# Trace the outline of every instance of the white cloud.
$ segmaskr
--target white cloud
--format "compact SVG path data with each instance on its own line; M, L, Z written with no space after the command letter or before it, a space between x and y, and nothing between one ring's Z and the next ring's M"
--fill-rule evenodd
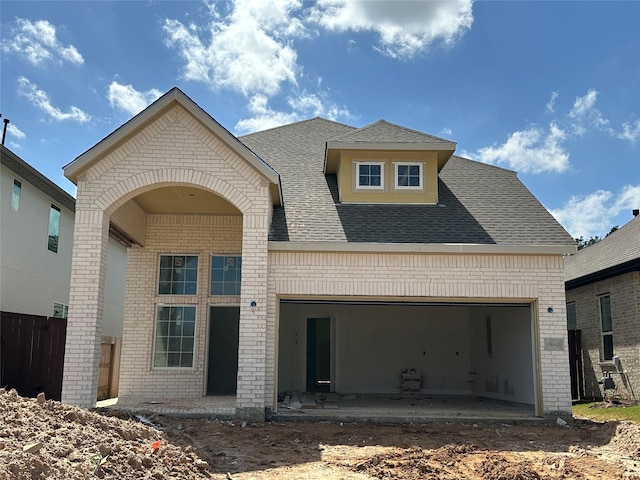
M569 231L574 238L582 237L586 239L596 235L602 237L608 233L613 226L611 219L626 211L630 211L640 205L640 185L625 185L616 196L611 191L599 190L584 196L572 196L560 209L551 210L551 214Z
M116 81L112 81L108 88L108 92L107 97L112 107L122 110L132 115L136 115L146 108L151 103L158 99L163 94L159 90L153 89L143 92L135 90L132 85L122 85Z
M622 127L622 131L616 134L617 138L629 141L634 145L636 141L640 136L640 120L637 120L633 123L623 123Z
M22 139L26 138L26 134L13 124L9 123L7 127L7 135L8 137L12 137L18 139Z
M53 119L60 121L70 120L80 123L87 123L92 117L75 106L71 106L67 112L65 112L53 106L46 92L39 89L25 77L18 77L18 93L26 98L36 107L43 111Z
M49 60L65 61L73 64L80 65L84 63L84 59L75 46L62 44L57 38L56 27L44 19L33 22L27 19L17 18L15 27L10 30L10 37L2 42L2 51L24 57L30 64L39 65Z
M558 91L553 91L550 98L549 102L547 103L545 108L547 112L552 113L554 112L555 104L556 101L558 97L559 93Z
M446 127L441 130L440 134L446 136L451 137L453 133L451 129Z
M563 145L567 134L553 122L547 131L535 126L526 130L514 132L503 144L483 148L479 150L476 156L481 162L505 166L524 173L559 172L565 171L569 165L569 154Z
M328 30L343 31L375 31L380 37L378 51L394 58L410 58L426 50L436 42L452 44L471 27L473 21L472 0L413 1L409 0L383 1L336 0L320 0L311 11L311 19Z
M286 102L292 110L288 112L276 111L270 108L268 104L268 98L264 95L257 94L251 98L248 108L253 117L241 120L235 125L236 132L247 133L271 128L312 117L320 116L332 120L336 120L339 118L350 118L351 114L345 107L337 105L333 103L325 104L322 99L318 94L310 94L306 92L296 97L289 97Z
M167 36L166 45L176 47L186 62L183 73L185 79L207 83L215 88L224 88L240 92L248 96L259 94L273 95L278 93L282 83L297 84L297 54L291 44L291 39L305 34L303 25L292 13L303 6L300 0L280 0L273 2L257 2L250 0L236 0L230 15L220 22L217 13L207 29L201 29L193 24L186 25L177 20L166 19L163 27Z

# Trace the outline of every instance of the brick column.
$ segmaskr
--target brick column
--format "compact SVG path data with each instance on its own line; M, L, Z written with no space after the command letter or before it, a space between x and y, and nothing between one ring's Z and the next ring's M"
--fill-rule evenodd
M243 215L242 268L242 279L240 317L237 396L236 409L238 415L256 420L264 420L265 395L266 355L267 280L268 272L268 216L263 213L259 214L250 214ZM255 307L250 306L255 301Z
M62 402L88 408L95 406L97 391L104 296L104 290L109 227L109 217L103 211L85 208L78 200L75 218L74 240L70 289L69 310L67 326L62 394Z

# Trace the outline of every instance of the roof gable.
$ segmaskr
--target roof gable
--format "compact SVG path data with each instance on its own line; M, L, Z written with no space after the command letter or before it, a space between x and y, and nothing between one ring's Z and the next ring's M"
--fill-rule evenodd
M166 111L178 104L185 109L237 154L262 175L273 185L272 191L276 203L281 203L280 175L268 164L248 148L178 88L174 87L150 105L144 110L65 166L63 168L65 176L75 184L77 184L78 176L102 159L107 154Z
M438 155L438 170L440 170L456 149L456 143L445 139L397 125L382 119L364 127L358 128L327 140L326 145L326 151L324 167L325 173L336 173L337 151L344 150L398 151L432 151L443 152Z

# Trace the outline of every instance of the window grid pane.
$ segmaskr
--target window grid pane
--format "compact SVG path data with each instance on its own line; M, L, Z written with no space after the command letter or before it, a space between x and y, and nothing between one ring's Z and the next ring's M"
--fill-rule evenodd
M603 356L603 361L609 361L613 359L614 351L612 326L610 295L605 295L600 297L600 307L602 330Z
M225 295L226 296L239 296L241 289L241 265L242 261L240 256L211 256L211 276L210 295L215 296Z
M567 329L570 330L576 330L577 328L576 310L576 306L575 303L570 303L568 304L567 305Z
M20 202L21 194L21 182L15 179L14 178L13 183L11 201L11 209L15 211L19 211Z
M421 187L421 165L397 165L397 187Z
M178 295L193 295L197 293L198 256L174 255L162 255L160 258L160 264L158 288L158 294L163 295L169 294Z
M193 367L193 362L195 319L195 307L189 306L159 306L157 310L154 362L154 367Z
M54 253L58 252L59 233L60 223L60 209L51 203L50 210L48 232L48 249Z
M365 186L380 187L382 184L382 169L381 165L377 164L360 164L358 167L358 186Z

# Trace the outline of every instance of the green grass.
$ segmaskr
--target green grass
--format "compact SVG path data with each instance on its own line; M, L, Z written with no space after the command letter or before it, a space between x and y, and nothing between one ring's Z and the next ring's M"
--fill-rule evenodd
M577 418L586 419L603 422L604 421L617 421L624 420L634 422L640 424L640 405L638 405L627 407L615 406L608 408L589 408L592 406L597 404L599 402L591 402L587 403L582 403L574 404L572 411L574 417Z

